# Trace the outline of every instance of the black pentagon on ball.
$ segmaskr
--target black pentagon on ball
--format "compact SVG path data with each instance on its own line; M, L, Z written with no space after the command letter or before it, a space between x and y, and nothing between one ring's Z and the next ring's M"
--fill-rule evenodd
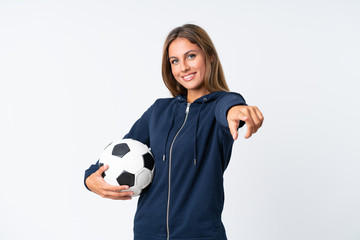
M130 149L126 143L122 143L115 145L112 152L112 155L117 156L121 158L129 152L130 152Z
M149 153L147 153L143 155L144 163L144 167L150 170L153 170L154 166L154 161L153 156Z
M116 179L120 186L121 185L128 185L130 187L134 186L135 180L135 175L130 173L126 171L124 171L119 175L120 176Z

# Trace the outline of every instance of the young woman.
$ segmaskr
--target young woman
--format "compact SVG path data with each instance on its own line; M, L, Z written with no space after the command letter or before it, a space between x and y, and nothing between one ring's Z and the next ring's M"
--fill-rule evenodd
M245 137L248 138L262 126L263 116L257 107L247 106L243 97L239 94L229 92L217 53L211 40L205 31L196 25L186 24L171 31L164 44L162 67L163 80L174 98L158 99L133 126L130 131L124 138L131 138L142 142L150 147L154 157L156 170L151 187L140 196L134 222L134 240L141 240L223 240L227 239L221 217L224 201L223 174L230 160L233 141L238 138L237 129L247 123L247 131ZM109 186L100 175L109 167L94 164L85 173L85 183L88 189L106 198L125 200L131 199L132 192L121 192L129 186Z

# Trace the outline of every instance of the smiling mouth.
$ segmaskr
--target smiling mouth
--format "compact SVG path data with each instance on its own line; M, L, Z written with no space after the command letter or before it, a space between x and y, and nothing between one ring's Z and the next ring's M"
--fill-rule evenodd
M186 76L183 76L183 78L185 81L189 81L193 79L196 73L193 73Z

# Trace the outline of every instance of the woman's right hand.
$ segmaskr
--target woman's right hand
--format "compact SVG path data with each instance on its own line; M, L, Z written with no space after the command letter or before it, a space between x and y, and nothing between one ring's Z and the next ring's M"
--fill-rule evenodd
M132 198L133 192L131 191L124 191L122 190L126 190L130 187L126 185L118 186L114 186L109 184L105 182L104 178L102 177L102 173L106 171L109 167L108 165L104 165L99 168L96 172L92 174L87 178L85 182L87 187L93 192L99 195L104 198L107 198L117 200L131 200Z

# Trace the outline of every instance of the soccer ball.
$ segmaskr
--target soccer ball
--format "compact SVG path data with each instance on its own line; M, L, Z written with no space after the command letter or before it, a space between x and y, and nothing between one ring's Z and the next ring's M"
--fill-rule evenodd
M103 177L106 182L112 185L128 185L129 187L128 191L133 191L135 196L140 195L147 186L151 183L154 171L155 162L149 148L144 144L138 141L131 139L124 139L110 143L105 149L104 149L100 157L99 162L100 167L105 164L109 165L108 170L103 173Z

